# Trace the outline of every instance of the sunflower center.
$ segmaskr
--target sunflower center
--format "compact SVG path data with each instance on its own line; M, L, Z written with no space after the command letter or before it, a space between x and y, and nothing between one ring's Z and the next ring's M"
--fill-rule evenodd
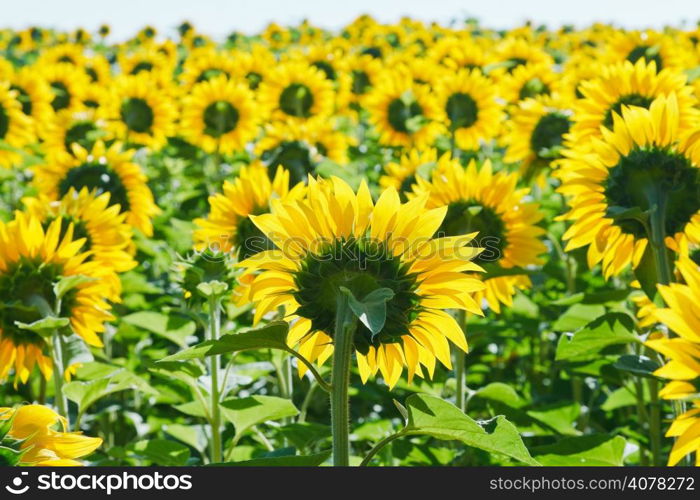
M89 77L92 82L97 82L99 79L98 75L95 69L91 67L85 67L84 70Z
M655 62L657 71L662 70L662 60L660 55L658 46L651 46L639 45L630 51L626 59L633 64L637 62L640 58L644 58L647 63Z
M448 98L446 103L445 110L450 121L450 127L452 131L462 128L469 128L478 120L478 107L476 102L469 94L463 93L455 93Z
M612 130L613 126L613 113L622 114L622 106L634 106L641 107L648 109L653 101L653 98L636 94L628 94L619 98L617 102L610 107L606 113L603 121L603 125Z
M561 146L563 139L563 135L568 132L571 124L569 118L562 114L557 112L553 112L547 114L540 118L532 133L530 142L532 151L541 159L551 159L551 154L553 149Z
M79 192L82 188L86 187L91 191L95 192L98 196L106 192L110 193L110 205L119 204L123 213L131 209L126 188L122 182L118 174L106 165L98 163L85 163L69 170L59 184L59 195L62 197L72 188Z
M316 254L308 254L293 277L297 288L293 295L300 306L295 313L312 321L312 330L320 330L331 336L335 330L336 300L342 286L349 289L358 300L362 300L371 292L379 288L389 288L396 294L387 304L386 326L374 337L370 330L360 323L355 334L354 345L359 352L366 354L372 345L400 342L402 336L408 334L410 324L420 313L419 297L415 291L418 285L416 276L408 272L409 264L404 263L380 242L353 238L335 240Z
M505 225L501 217L491 208L486 206L475 200L464 200L449 204L447 214L439 230L440 233L448 237L465 235L475 232L479 232L473 241L473 245L485 249L473 261L481 265L498 261L507 245Z
M121 118L128 128L133 131L139 133L146 133L150 131L154 121L154 114L152 109L148 103L142 98L128 98L121 104Z
M20 322L29 324L39 320L54 310L56 306L53 285L61 278L62 266L55 264L22 257L16 262L10 264L6 270L0 273L0 295L5 298L3 305L0 309L0 327L3 337L9 337L15 345L23 343L42 343L42 339L37 333L19 328L15 322ZM75 302L76 290L71 290L63 298L61 304L61 316L68 316ZM50 311L45 311L47 305Z
M27 92L22 88L13 84L9 89L17 91L17 99L20 103L22 108L22 112L27 116L31 115L32 109L32 103L31 98Z
M244 260L262 251L274 249L274 245L267 237L252 221L249 217L244 217L238 222L235 234L233 240L234 247L237 248L239 260ZM252 211L250 215L258 215L268 212L263 208L259 208Z
M311 114L311 109L314 103L314 97L310 89L306 85L298 83L293 83L285 88L280 95L279 102L280 109L289 115L297 117L308 118Z
M256 72L248 72L245 77L248 83L250 89L253 90L257 89L260 84L262 81L262 75Z
M54 81L50 83L53 94L53 99L51 103L52 108L56 111L59 111L66 108L70 105L71 100L71 96L69 91L67 87L63 82L58 81Z
M298 141L285 142L279 147L274 150L265 152L262 158L268 162L268 171L270 178L274 178L278 166L281 165L290 172L290 185L294 185L300 182L306 181L308 174L314 173L314 166L309 149L302 143Z
M97 126L92 122L88 121L83 121L72 125L66 132L64 142L65 149L70 152L72 144L78 144L82 147L90 151L96 142L96 134L98 130Z
M371 84L370 79L367 73L363 71L359 70L352 70L352 92L357 95L361 95L366 93Z
M653 209L655 204L660 209L665 211L665 232L670 236L683 231L690 220L700 209L700 169L693 167L687 159L682 155L659 148L647 148L632 150L628 155L621 157L617 165L611 168L605 186L605 194L610 208L615 207L616 211L638 209L643 212ZM647 236L644 225L635 218L617 218L615 222L626 233L642 239Z
M312 66L322 71L327 79L332 81L336 79L336 73L332 65L326 61L321 60L311 63L311 67Z
M205 133L212 137L218 138L234 130L239 120L239 114L236 108L230 103L226 101L216 101L207 106L204 112L203 119L205 127Z
M0 139L3 139L6 135L9 129L9 117L4 107L0 104Z
M197 83L210 80L218 76L223 75L227 77L230 75L225 71L218 68L208 68L200 73L196 81Z
M143 71L150 72L153 68L153 64L149 62L145 61L141 61L134 66L131 72L132 75L135 75Z
M535 77L527 81L521 88L519 94L519 99L522 100L528 98L533 98L539 95L549 94L550 91L548 86L539 78Z
M388 107L388 119L389 123L395 131L403 133L409 133L416 130L416 122L422 119L423 109L415 99L405 97L405 96L391 101Z

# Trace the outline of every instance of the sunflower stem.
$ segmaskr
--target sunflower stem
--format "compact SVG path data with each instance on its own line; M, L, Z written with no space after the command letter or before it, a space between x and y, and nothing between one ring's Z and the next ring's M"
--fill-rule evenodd
M218 463L222 461L221 420L221 416L219 402L219 386L218 375L220 360L220 355L210 356L211 386L210 394L211 398L211 459L213 463ZM209 327L208 329L211 342L219 339L220 325L220 318L218 298L212 295L209 299Z
M349 395L350 367L352 359L353 343L357 322L349 304L349 299L346 294L339 292L336 299L336 311L334 339L334 349L332 373L332 388L330 400L331 406L331 418L333 453L333 466L349 466Z
M55 399L55 404L58 410L59 414L66 418L68 428L70 424L69 421L68 406L66 397L63 391L63 380L65 369L63 362L63 346L60 332L55 329L52 335L50 346L51 357L53 361L53 371Z
M658 280L658 284L667 285L672 281L671 267L668 257L668 252L665 245L666 205L664 196L655 196L649 216L649 242L651 246L654 257Z
M456 405L461 411L465 411L465 404L466 400L465 395L465 354L457 348L454 349L455 357L455 372L456 394ZM462 310L459 310L457 320L466 337L466 311Z

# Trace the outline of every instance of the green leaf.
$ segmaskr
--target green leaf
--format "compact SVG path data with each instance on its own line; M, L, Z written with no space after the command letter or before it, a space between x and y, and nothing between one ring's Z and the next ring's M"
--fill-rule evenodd
M192 447L202 454L204 454L208 444L208 438L204 426L198 425L166 424L163 429L167 434Z
M310 448L331 436L331 430L329 426L316 423L306 422L301 423L294 423L283 426L279 430L282 436L289 440L296 448L303 449Z
M501 382L495 382L487 385L477 391L474 396L486 399L488 400L500 402L512 408L520 408L526 405L526 401L509 385Z
M121 320L128 324L133 325L163 337L169 340L183 348L187 346L186 340L195 333L196 329L195 323L185 317L150 311L141 311L123 317Z
M49 337L53 334L55 330L63 328L69 325L71 321L67 318L59 317L60 318L49 316L28 324L19 321L15 321L15 325L19 328L32 331L44 337Z
M656 264L652 244L648 243L638 265L634 270L634 275L639 282L642 289L649 298L654 301L661 301L660 296L657 291L657 285L660 281L656 268ZM669 262L674 262L674 258L670 250L667 248Z
M85 283L91 282L96 280L96 278L80 275L73 275L64 277L54 284L53 290L55 295L58 300L61 300L68 292Z
M75 381L64 385L63 390L66 397L78 405L78 411L79 415L83 414L98 400L106 396L120 391L132 389L155 395L159 394L142 379L133 373L123 370L121 370L106 377L88 381Z
M563 360L580 359L584 357L596 355L603 349L611 345L622 344L638 341L637 337L634 333L634 322L628 315L620 313L608 313L595 320L579 331L569 340L566 335L562 335L557 346L555 359L559 361Z
M277 466L286 467L318 467L330 458L332 452L328 450L316 454L303 456L301 455L261 458L238 462L230 462L211 464L209 466L267 467Z
M480 424L469 417L452 404L433 396L415 394L407 397L406 404L409 414L409 422L405 429L407 435L427 435L444 440L457 440L469 446L489 452L502 454L529 465L540 465L530 455L514 425L503 416L499 416Z
M531 450L536 459L543 465L548 466L620 466L624 465L623 461L626 442L622 436L590 435L564 438L551 445L536 447Z
M188 447L174 441L162 439L154 439L150 440L145 440L137 442L133 445L133 451L147 459L155 465L162 466L185 466L190 457L190 451Z
M223 335L218 341L206 341L167 357L157 363L165 362L198 359L208 356L254 349L272 349L289 350L286 341L289 325L282 321L276 321L258 329L232 334Z
M605 312L605 308L601 305L574 304L562 314L552 326L553 330L560 332L567 332L574 331L588 324L593 319L602 316Z
M220 404L223 408L222 413L235 427L236 436L240 436L247 430L256 425L269 421L279 420L283 418L296 416L299 412L290 400L282 398L270 396L261 396L257 395L244 398L237 398L225 400Z
M16 466L19 462L21 458L25 451L17 451L13 449L4 446L0 446L0 466Z
M84 340L77 334L74 333L70 335L63 335L61 339L63 347L64 364L67 368L74 364L79 364L91 362L95 359Z
M540 406L527 411L527 415L535 420L545 428L553 429L558 433L562 435L578 435L582 433L575 428L575 424L580 414L580 406L577 402L572 403L568 403L562 402L544 406Z
M645 356L639 355L633 355L627 354L622 356L614 363L614 367L622 371L632 373L636 375L647 377L654 377L653 372L660 368L659 363Z
M609 394L605 401L601 406L602 411L609 411L628 406L633 406L637 404L637 400L635 392L634 392L627 387L620 387ZM647 384L642 384L642 390L645 403L649 401L649 389Z
M383 328L386 321L386 303L394 297L394 292L388 288L380 288L373 291L366 295L361 301L357 300L351 291L344 287L340 287L341 292L348 297L350 308L360 321L371 331L373 336L377 335Z

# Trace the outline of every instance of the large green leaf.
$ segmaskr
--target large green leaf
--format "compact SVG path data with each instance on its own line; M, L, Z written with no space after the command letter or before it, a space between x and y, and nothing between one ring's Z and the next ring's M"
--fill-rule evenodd
M628 315L620 313L608 313L590 323L584 328L575 333L571 339L567 339L566 335L562 335L556 349L556 361L564 360L581 359L587 356L597 355L603 349L609 346L619 344L625 344L638 341L637 337L634 333L634 322Z
M237 437L253 426L272 420L279 420L283 418L296 416L299 412L292 402L287 399L277 397L256 395L244 398L236 398L225 400L220 404L223 408L222 413L235 427Z
M280 321L271 323L261 328L234 334L223 335L218 341L205 341L161 360L165 362L198 359L213 355L253 349L274 349L289 350L286 341L289 325L285 322Z
M624 465L623 461L626 442L622 436L593 435L565 438L551 445L536 447L531 450L536 459L545 466L620 466Z
M132 448L135 453L145 458L154 465L163 466L182 466L186 465L190 457L190 451L188 447L174 441L162 439L153 439L136 442Z
M592 320L605 314L605 306L594 304L584 304L580 303L573 305L559 317L552 326L553 330L560 332L568 332L575 331L587 325Z
M646 356L627 354L622 356L614 363L614 367L622 371L645 377L653 377L653 372L660 368L660 364Z
M358 319L375 335L379 333L383 328L386 321L386 303L394 297L394 292L388 288L380 288L373 291L361 300L358 300L349 289L341 286L341 292L347 295L350 308Z
M525 446L515 426L503 416L499 416L481 424L473 420L452 404L433 396L414 394L407 398L406 405L409 415L405 433L409 435L428 435L443 440L457 440L469 446L489 452L503 454L527 465L540 465L537 461L533 459Z
M492 401L496 401L504 404L512 408L520 408L526 405L526 401L509 385L501 382L494 382L485 386L477 391L474 396Z
M169 340L183 348L187 346L186 340L196 332L196 324L191 320L181 316L151 311L141 311L123 317L122 320L126 323L144 329Z

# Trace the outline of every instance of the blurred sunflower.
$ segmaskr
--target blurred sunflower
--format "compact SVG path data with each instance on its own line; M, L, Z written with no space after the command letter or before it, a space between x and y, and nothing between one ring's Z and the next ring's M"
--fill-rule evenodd
M182 72L179 76L179 78L185 88L189 90L196 84L221 76L230 78L235 74L236 66L236 61L230 52L218 50L210 47L193 49L188 55L182 66Z
M216 252L227 253L234 251L241 261L257 252L271 248L270 242L248 217L252 215L259 215L270 212L270 206L273 200L278 199L286 200L300 198L304 193L304 183L298 183L291 187L289 171L281 167L277 168L273 179L270 179L267 168L258 162L242 168L237 178L232 181L224 181L223 192L209 197L210 213L205 219L195 219L196 229L194 233L195 248L200 251L208 249Z
M525 99L551 95L558 93L561 75L554 72L551 66L543 64L525 64L517 67L507 75L503 76L499 83L500 96L507 102L511 104L515 104Z
M599 77L581 83L580 90L583 97L575 103L571 141L575 143L592 137L601 137L601 126L612 130L614 113L620 114L622 106L635 106L648 108L656 97L674 92L678 103L680 124L681 128L685 129L697 119L698 113L696 108L697 100L693 95L692 87L686 85L686 77L683 73L668 69L657 72L655 62L647 63L643 58L633 64L628 61L614 65L602 67Z
M39 67L39 72L42 77L50 87L52 93L51 106L55 112L66 110L73 112L81 110L83 106L82 97L82 93L89 83L89 79L83 71L73 65L66 63L60 63L52 65Z
M700 378L700 270L697 264L687 257L683 257L676 263L684 284L677 283L658 287L667 307L654 310L654 315L657 320L667 325L678 336L672 338L659 334L653 334L645 344L664 355L668 360L662 367L655 371L653 375L672 380L658 393L663 399L693 401L695 408L677 416L666 435L677 438L669 456L668 466L676 465L685 456L693 452L696 454L696 464L700 466L700 399L697 398L698 390L697 384Z
M209 153L219 152L226 154L244 149L247 143L254 139L258 131L258 124L262 117L256 106L253 94L244 83L233 81L222 74L209 80L196 84L184 101L180 125L181 133L188 141Z
M43 354L44 340L38 333L18 327L17 322L30 324L50 314L69 318L72 329L89 345L102 346L98 333L104 331L104 322L114 319L109 312L110 306L105 299L110 293L105 281L99 279L80 284L65 295L60 302L60 310L53 287L63 277L77 275L94 276L95 266L85 262L89 255L81 250L85 243L84 239L74 239L76 226L72 223L65 225L61 219L56 219L44 230L39 219L18 211L14 219L7 223L0 222L0 294L9 299L0 310L0 379L5 379L11 367L15 368L15 379L25 383L36 364L46 379L52 375L52 360Z
M123 76L115 80L110 97L105 105L99 111L101 116L106 119L108 128L117 139L132 144L143 145L156 150L162 147L166 142L168 137L174 135L177 110L174 104L169 98L168 92L154 84L153 80L146 74L132 76Z
M48 157L73 154L72 145L76 144L87 150L91 150L97 141L104 138L106 134L105 129L106 123L102 120L96 118L95 113L90 110L74 113L68 112L59 112L51 122L46 125L43 137L45 150Z
M385 188L393 187L399 194L403 202L407 201L406 194L411 191L412 187L417 181L418 176L429 180L432 171L440 165L444 167L445 164L453 161L450 154L444 154L438 158L438 153L436 149L432 148L420 149L414 148L403 154L398 162L389 162L384 168L384 175L380 176L379 183L380 187Z
M140 230L147 236L151 236L153 231L152 217L160 213L160 209L155 205L152 194L147 184L147 178L138 165L132 162L133 152L121 150L122 146L119 142L107 148L102 141L98 141L90 151L76 144L73 145L73 156L64 155L52 162L35 167L35 183L40 193L47 196L51 200L58 200L67 194L72 188L79 192L85 187L98 196L106 192L110 193L109 205L119 205L121 213L126 213L126 220L131 226Z
M17 100L20 102L22 111L26 116L32 119L32 130L36 133L40 133L44 125L50 122L52 113L51 102L53 98L49 85L32 69L28 67L23 67L14 72L9 77L11 90L17 91Z
M519 162L521 175L527 183L534 179L541 185L543 181L545 169L561 158L565 135L569 132L572 122L571 112L565 103L555 97L541 96L537 98L528 98L522 101L512 112L511 119L508 123L508 129L501 139L502 143L508 148L503 161L510 163Z
M552 66L554 62L551 56L541 47L524 37L518 36L509 36L497 44L494 48L490 58L490 67L488 73L496 79L502 76L512 72L519 67L525 65L544 65L548 67Z
M462 33L446 36L439 39L427 49L427 58L452 70L456 70L465 69L469 70L476 69L483 69L486 65L488 61L486 52L482 46L468 33Z
M45 196L24 198L25 211L31 216L37 218L46 231L54 220L61 220L64 228L73 223L75 239L85 239L80 251L89 253L84 262L95 264L95 271L91 274L105 274L104 279L108 281L112 292L108 297L111 302L120 302L121 284L115 273L125 272L134 268L137 264L131 255L132 228L126 223L126 215L120 212L120 206L109 204L110 194L106 192L97 197L85 187L78 192L72 187L60 201L51 201Z
M12 148L21 148L35 141L31 119L26 116L22 110L22 106L17 99L17 91L11 90L9 82L0 82L0 141L4 141ZM20 161L21 157L19 153L7 148L0 148L0 167L8 168Z
M679 106L674 93L667 97L661 96L654 100L649 109L623 106L621 115L613 114L613 129L601 128L602 139L592 138L590 145L584 144L563 151L568 160L555 174L563 181L558 191L569 198L570 211L561 218L574 223L564 235L568 250L588 246L588 261L590 268L602 261L605 278L618 274L631 263L636 268L645 252L649 236L648 223L642 219L645 213L661 218L663 224L657 229L665 232L665 245L676 250L687 241L696 244L700 242L700 136L694 126L684 129L681 125Z
M421 147L431 146L434 140L440 131L443 120L444 114L431 91L424 86L416 84L407 73L399 73L383 74L367 99L366 106L370 114L370 121L376 128L380 136L380 142L388 146Z
M340 63L341 70L340 79L344 86L350 90L347 94L348 103L343 105L348 105L357 104L362 105L370 91L375 84L378 76L382 70L382 63L369 55L364 54L352 54L343 58Z
M117 57L119 67L123 75L137 75L141 73L149 74L156 81L160 83L170 83L175 65L175 61L172 55L166 50L162 50L154 45L149 45L130 52L124 51L120 51Z
M454 138L457 147L464 150L471 150L478 149L481 141L489 141L496 137L500 129L503 116L502 107L497 101L493 82L482 74L479 69L472 70L460 70L456 72L447 74L439 80L435 91L439 104L444 111L448 131Z
M526 268L544 263L540 256L547 251L540 238L546 231L536 225L543 217L538 204L525 201L529 194L529 188L517 188L518 174L501 172L494 173L489 159L479 168L473 159L465 170L458 162L445 163L443 167L434 171L431 181L418 177L409 198L413 199L425 194L429 195L427 208L447 207L447 213L437 233L449 237L455 237L478 232L474 241L485 250L475 258L474 262L487 268L487 273L482 277L486 288L475 295L480 299L484 299L487 305L496 312L500 312L500 303L510 307L516 290L531 287L528 275L507 273L497 276L505 270L515 268Z
M259 104L269 111L273 119L293 119L304 120L314 117L323 117L331 115L334 110L334 94L331 82L327 79L322 71L301 62L292 61L277 66L267 77L258 90Z
M658 70L669 68L683 69L689 67L689 52L674 42L670 36L651 30L644 31L614 31L602 50L602 60L611 63L617 63L628 61L633 64L641 60L649 63L654 62Z
M23 405L16 408L0 407L0 428L4 428L6 423L10 423L5 435L0 436L0 441L5 449L11 449L19 461L14 465L34 466L80 466L84 464L76 459L86 456L96 450L102 443L102 439L85 436L79 432L66 432L67 428L66 419L44 405ZM53 429L58 425L59 429Z
M276 66L277 62L275 56L268 48L259 44L255 44L247 51L238 50L232 52L232 58L235 64L233 76L244 79L251 90L257 90L261 84L266 80L272 68Z
M484 285L462 272L481 270L472 260L480 250L468 246L470 237L431 239L442 222L447 208L426 209L427 195L401 205L398 193L392 188L386 189L375 205L364 181L356 194L344 181L335 177L330 180L309 179L308 193L305 199L274 202L271 214L251 216L252 221L278 248L259 253L238 265L248 271L261 271L251 286L251 297L256 306L255 322L268 313L284 306L287 318L292 324L287 341L309 360L322 363L332 355L334 348L332 335L336 327L336 298L343 286L360 300L378 288L390 288L395 296L386 303L386 323L375 335L363 323L359 324L352 340L362 381L380 371L389 387L396 385L405 365L410 380L415 376L432 376L437 359L447 367L451 366L448 338L465 352L467 345L462 328L442 309L459 308L481 315L481 310L472 295ZM306 372L300 363L300 373Z

